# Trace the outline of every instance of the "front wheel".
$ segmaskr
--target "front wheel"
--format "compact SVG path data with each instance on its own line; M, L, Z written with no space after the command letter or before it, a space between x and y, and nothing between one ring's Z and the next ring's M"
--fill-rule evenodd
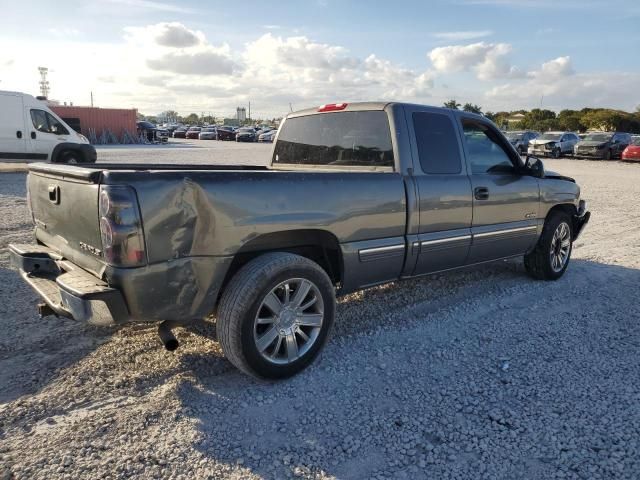
M532 277L542 280L557 280L563 275L568 266L572 250L572 244L573 236L570 216L563 212L554 212L546 221L540 238L534 250L524 257L524 262L526 270Z
M560 149L558 148L557 148L553 150L552 154L554 159L558 159L561 157L562 153Z
M251 261L239 270L225 289L219 304L217 323L217 335L227 359L243 372L259 378L270 379L286 378L298 373L314 361L326 342L333 325L335 312L335 292L330 279L321 267L307 258L285 252L276 252L263 255Z

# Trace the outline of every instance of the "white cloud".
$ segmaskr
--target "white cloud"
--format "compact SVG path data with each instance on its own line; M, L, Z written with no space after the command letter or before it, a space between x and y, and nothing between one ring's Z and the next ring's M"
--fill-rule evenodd
M57 37L64 37L62 38L75 37L80 35L80 30L73 28L51 27L47 31L51 34Z
M476 31L460 31L438 32L431 35L434 37L442 40L453 41L459 41L472 40L489 36L493 35L493 31L489 30L478 30Z
M569 56L563 56L549 61L542 64L541 68L537 71L529 72L529 75L533 77L540 77L549 80L553 80L559 77L563 77L572 75L575 73L573 67L571 59Z
M142 27L125 27L126 39L128 42L142 45L149 45L173 48L182 48L193 47L206 44L206 39L204 34L200 31L192 30L180 23L176 22L163 22Z
M150 69L187 75L201 75L205 76L216 75L228 75L232 74L236 65L229 55L214 49L206 50L192 53L184 52L169 52L157 58L148 59L146 63Z
M154 39L157 44L162 46L179 48L195 46L205 41L204 35L200 32L190 30L180 23L174 22L159 24L156 27L158 31L157 32Z
M510 64L509 55L512 50L511 45L504 43L493 43L479 42L474 44L439 47L430 51L428 56L437 72L452 73L474 70L479 80L488 80L509 77L522 77L522 72Z

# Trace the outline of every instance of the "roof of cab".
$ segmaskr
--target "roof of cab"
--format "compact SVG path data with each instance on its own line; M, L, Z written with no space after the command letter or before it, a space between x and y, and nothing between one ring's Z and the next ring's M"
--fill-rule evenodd
M353 111L381 111L392 105L402 105L418 107L427 107L431 109L448 110L456 114L463 114L467 116L482 118L487 118L482 115L480 115L473 113L450 109L443 107L423 105L406 102L387 102L378 101L374 102L346 102L346 107L338 110L320 111L321 106L318 106L301 110L288 114L286 118L292 118L318 114L335 113ZM340 102L335 103L339 104Z

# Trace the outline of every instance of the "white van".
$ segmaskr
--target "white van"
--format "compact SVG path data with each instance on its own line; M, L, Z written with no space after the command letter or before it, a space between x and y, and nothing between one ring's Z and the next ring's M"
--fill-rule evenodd
M37 99L30 95L18 92L0 91L0 160L29 161L48 161L58 163L92 163L96 161L96 151L86 137L76 132L49 109L45 102Z

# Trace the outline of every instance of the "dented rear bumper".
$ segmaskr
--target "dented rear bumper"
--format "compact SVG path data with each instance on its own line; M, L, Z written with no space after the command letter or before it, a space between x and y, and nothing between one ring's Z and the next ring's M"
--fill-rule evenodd
M182 323L205 318L213 313L222 285L233 257L227 256L184 257L136 268L117 268L106 266L102 280L64 258L55 250L42 245L24 244L11 244L9 248L13 266L18 270L23 278L40 296L48 308L40 310L97 325L115 325L130 322L158 322L167 320Z
M110 287L103 281L61 257L57 252L45 246L26 244L10 244L9 248L12 264L20 273L23 278L40 296L48 308L39 311L52 313L97 325L113 325L128 322L129 313L124 299L120 291Z

